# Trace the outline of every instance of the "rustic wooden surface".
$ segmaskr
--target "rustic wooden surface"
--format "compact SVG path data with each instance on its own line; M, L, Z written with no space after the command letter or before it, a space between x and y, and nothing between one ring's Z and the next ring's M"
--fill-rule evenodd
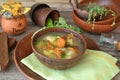
M0 80L28 80L23 74L19 72L20 71L16 68L13 58L13 54L14 50L10 52L10 63L6 71L2 72L0 72ZM14 37L19 41L25 36L29 33L40 28L39 26L34 25L34 24L29 17L30 16L27 16L28 18L27 17L28 21L28 25L26 31L22 34L15 36L10 36L9 34L10 37ZM69 11L64 12L66 11L62 12L60 12L62 18L63 17L64 17L68 23L69 24L74 25L72 26L77 26L74 24L74 20L73 22L71 11L67 12ZM96 35L85 32L85 34L92 38L93 39L98 43L99 43L99 39L100 35ZM114 51L115 52L106 51L108 52L112 55L116 57L116 59L117 57L120 63L120 52ZM120 34L120 26L118 26L117 29L116 29L112 32L119 32ZM113 80L120 80L120 74L118 74L118 76ZM0 27L0 33L2 30L0 25ZM120 35L116 36L119 37L119 36Z
M63 0L65 1L61 0L18 0L22 2L23 6L28 7L30 7L34 4L39 3L43 3L47 4L51 7L60 11L70 11L72 9L70 3L69 5L69 0ZM1 5L6 1L1 0L0 1L0 5ZM5 0L7 1L9 0Z

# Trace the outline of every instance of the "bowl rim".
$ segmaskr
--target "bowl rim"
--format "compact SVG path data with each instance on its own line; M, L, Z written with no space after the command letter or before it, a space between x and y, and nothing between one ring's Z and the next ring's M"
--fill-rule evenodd
M69 61L73 61L75 59L79 57L77 56L80 56L84 54L87 48L87 44L85 40L82 35L72 30L71 30L64 28L60 28L56 27L58 28L46 28L41 31L39 31L33 36L32 36L31 40L31 44L34 54L38 54L37 55L42 57L46 59L47 60L49 60L59 62ZM63 31L63 29L65 33L69 33L70 32L74 34L75 35L79 36L79 38L82 42L84 46L83 51L83 53L77 53L79 54L69 59L57 59L49 58L43 55L38 52L37 51L34 46L34 37L38 34L45 31L52 31L50 30L55 30L55 33L58 29L59 30ZM44 33L43 32L43 34L44 34ZM77 38L78 38L78 37L77 36Z

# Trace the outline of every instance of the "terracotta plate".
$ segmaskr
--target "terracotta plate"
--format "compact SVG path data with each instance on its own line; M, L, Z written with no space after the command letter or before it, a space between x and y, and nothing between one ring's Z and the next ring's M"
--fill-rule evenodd
M29 34L22 39L17 45L15 49L14 56L14 60L17 67L22 74L23 74L29 79L42 80L46 80L44 79L43 78L32 71L19 61L21 61L21 59L22 59L29 55L33 52L31 46L31 37L33 33L31 33ZM84 35L83 36L85 39L87 43L88 46L89 44L88 48L91 49L100 50L98 46L95 42L93 42L95 41L90 38Z

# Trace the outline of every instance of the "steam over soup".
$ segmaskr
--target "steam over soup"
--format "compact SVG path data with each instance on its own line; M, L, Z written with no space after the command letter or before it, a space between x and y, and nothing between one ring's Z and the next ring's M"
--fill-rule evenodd
M34 44L37 51L41 54L42 54L47 57L57 59L69 59L79 54L82 49L82 42L76 37L71 33L69 34L63 33L59 33L55 32L53 33L48 33L40 37L36 40Z

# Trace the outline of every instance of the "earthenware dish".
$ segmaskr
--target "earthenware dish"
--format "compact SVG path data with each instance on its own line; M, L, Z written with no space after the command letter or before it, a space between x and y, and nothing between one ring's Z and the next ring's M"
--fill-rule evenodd
M17 67L19 71L29 79L32 80L45 80L45 79L35 73L23 64L21 62L22 59L30 55L33 51L31 45L31 38L34 32L31 33L27 35L19 41L14 51L14 60ZM83 37L87 37L85 39L87 43L87 46L90 46L86 48L89 48L87 49L100 50L100 48L99 47L94 40L89 37L85 35L84 36L82 35Z
M82 18L78 16L77 12L73 10L72 14L73 16L73 18L75 22L78 26L84 30L94 34L99 34L103 32L106 33L106 32L110 32L117 28L120 23L120 18L119 20L120 15L120 11L119 4L118 5L117 0L116 1L114 0L84 0L82 1L79 3L78 2L78 6L77 4L78 8L81 8L82 4L83 5L89 4L90 1L93 2L95 2L99 5L105 6L113 10L116 14L116 16L114 17L110 15L106 17L102 20L94 22L89 24ZM115 17L115 25L113 26L111 26L114 20Z
M109 24L103 24L105 25L97 24L89 24L84 20L78 17L76 13L75 12L75 11L72 12L73 18L74 20L76 25L77 25L82 29L88 32L95 34L99 34L113 31L115 29L119 26L120 22L120 18L117 18L116 21L115 25L113 26L110 25L113 23ZM93 27L93 28L92 29L92 27Z
M22 39L20 40L15 49L14 54L14 61L16 66L21 73L30 80L45 80L45 79L35 73L23 64L21 62L22 59L30 55L33 51L31 45L31 38L34 32L31 33L27 35ZM85 39L87 43L87 45L88 45L90 46L86 48L90 49L88 48L95 50L93 49L97 50L101 50L100 49L99 47L93 39L85 35L83 36L82 34L83 38L84 36L88 37L86 38ZM113 77L115 78L111 80L116 80L118 76L117 76L115 77ZM91 42L91 44L88 43ZM93 44L92 45L92 46L89 45Z
M78 8L80 8L81 10L82 6L84 6L88 5L90 1L93 2L97 2L95 3L101 6L105 6L105 7L114 11L116 15L115 18L118 18L120 14L120 8L118 4L117 5L115 0L85 0L81 1L79 4L78 2L78 6L77 4ZM105 17L103 17L103 19L99 21L94 22L94 24L109 24L113 22L114 18L111 14Z
M83 54L84 54L86 50L86 45L87 47L85 39L78 33L71 30L70 30L63 28L46 28L48 29L43 29L43 30L38 32L33 36L31 40L31 44L33 51L36 56L40 61L41 62L48 67L55 69L66 69L75 65L76 63L77 65L77 63L81 58ZM42 54L44 53L41 53L36 49L34 44L36 40L42 36L43 36L49 33L54 33L52 32L57 33L55 32L62 34L60 33L64 34L68 34L73 33L73 35L81 41L80 50L79 48L79 53L75 56L69 59L57 59L49 58L44 55Z

